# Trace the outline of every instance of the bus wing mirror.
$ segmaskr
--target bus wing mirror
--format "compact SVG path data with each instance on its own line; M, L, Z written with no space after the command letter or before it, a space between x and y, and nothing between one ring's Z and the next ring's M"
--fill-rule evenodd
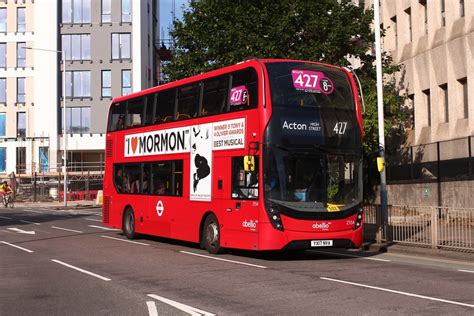
M255 169L255 157L253 156L244 156L244 170L247 172L253 172Z

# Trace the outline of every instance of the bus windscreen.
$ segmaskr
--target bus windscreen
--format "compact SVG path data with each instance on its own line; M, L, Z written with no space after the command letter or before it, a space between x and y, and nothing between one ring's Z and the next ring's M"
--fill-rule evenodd
M299 62L276 62L266 64L269 77L273 107L295 108L301 107L335 108L340 109L355 110L351 86L345 72L341 70L316 64Z

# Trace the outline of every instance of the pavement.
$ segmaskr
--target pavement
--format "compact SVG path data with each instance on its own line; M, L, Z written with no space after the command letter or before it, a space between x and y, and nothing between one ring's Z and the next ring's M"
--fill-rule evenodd
M53 201L39 202L27 202L15 201L15 207L22 208L30 208L39 207L43 208L64 209L89 208L102 208L102 204L96 204L94 200L82 200L78 201L67 201L67 206L64 206L64 202Z

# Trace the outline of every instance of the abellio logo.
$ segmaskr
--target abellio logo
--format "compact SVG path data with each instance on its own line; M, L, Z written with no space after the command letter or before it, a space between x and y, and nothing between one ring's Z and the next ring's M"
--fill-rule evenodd
M331 222L324 222L322 223L314 223L312 226L313 229L328 230L331 224Z
M256 229L258 221L249 220L251 221L244 220L242 223L242 227L247 228Z

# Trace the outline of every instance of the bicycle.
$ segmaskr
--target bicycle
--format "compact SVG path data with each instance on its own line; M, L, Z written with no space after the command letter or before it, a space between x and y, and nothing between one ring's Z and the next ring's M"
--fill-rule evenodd
M2 201L5 207L8 208L8 207L13 208L14 206L14 200L10 192L3 194Z

